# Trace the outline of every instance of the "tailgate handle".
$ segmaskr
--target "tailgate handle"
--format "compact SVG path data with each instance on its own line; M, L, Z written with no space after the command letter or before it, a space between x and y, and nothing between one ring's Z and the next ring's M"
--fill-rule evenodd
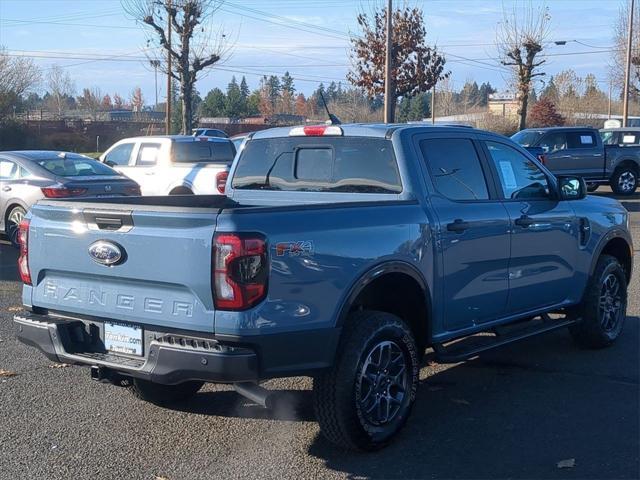
M98 228L104 230L119 230L122 226L122 219L118 218L95 217L95 222Z
M133 220L131 211L118 212L99 210L93 210L87 209L82 212L86 223L89 230L104 230L111 231L126 232L133 228Z

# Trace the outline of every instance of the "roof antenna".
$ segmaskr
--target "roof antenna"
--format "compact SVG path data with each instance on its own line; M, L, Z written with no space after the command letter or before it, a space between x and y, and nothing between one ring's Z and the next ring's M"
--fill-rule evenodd
M339 118L330 112L328 108L327 103L322 92L323 91L318 91L319 94L322 100L324 107L329 119L330 124L333 125L339 125L342 123Z

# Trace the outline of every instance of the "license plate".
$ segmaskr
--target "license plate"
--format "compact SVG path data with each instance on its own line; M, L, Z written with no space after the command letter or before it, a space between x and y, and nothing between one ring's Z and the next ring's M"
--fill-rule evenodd
M142 333L142 329L138 327L130 325L118 323L110 323L104 322L104 340L105 348L110 351L120 353L132 355L142 356L143 352Z

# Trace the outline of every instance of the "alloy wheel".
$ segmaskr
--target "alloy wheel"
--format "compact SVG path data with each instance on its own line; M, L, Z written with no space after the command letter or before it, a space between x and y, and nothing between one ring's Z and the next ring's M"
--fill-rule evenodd
M618 185L621 191L625 192L629 192L635 189L637 180L635 173L630 171L626 171L620 175L618 179Z
M393 421L406 406L409 393L410 381L406 357L404 352L399 345L392 341L383 341L371 348L363 364L356 387L358 409L364 420L373 425L380 426Z
M13 244L18 245L19 226L25 215L24 211L20 208L14 208L10 214L7 219L7 234L10 240Z
M604 330L609 332L615 329L620 321L621 315L623 311L623 298L622 291L619 279L614 273L610 273L605 278L602 283L599 305L599 312L601 325Z

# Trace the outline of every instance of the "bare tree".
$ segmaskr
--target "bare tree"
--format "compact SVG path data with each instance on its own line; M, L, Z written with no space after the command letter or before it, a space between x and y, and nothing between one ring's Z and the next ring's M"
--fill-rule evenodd
M0 115L4 115L19 104L23 95L34 89L39 83L41 79L41 72L31 59L19 57L11 57L2 46L0 49Z
M136 87L132 92L130 102L131 103L133 112L141 112L144 105L144 99L140 87Z
M101 108L102 99L103 97L101 92L98 87L93 87L91 88L84 88L81 96L77 97L77 102L81 109L90 114L93 120L97 120L97 115Z
M628 41L628 29L629 11L630 5L628 1L624 1L620 6L617 20L614 26L614 47L615 51L611 58L609 67L609 75L614 87L622 91L624 87L627 45ZM633 14L633 21L634 28L632 42L632 60L631 65L630 88L629 90L631 97L637 99L640 93L640 2L636 2Z
M392 101L391 111L395 112L395 104L398 97L409 96L430 90L437 82L447 77L450 73L444 72L445 58L437 50L426 43L426 34L422 9L405 6L392 12L393 29L391 58L393 67L391 71ZM386 20L388 12L386 8L382 10L377 10L370 16L365 13L358 14L357 21L363 35L351 37L352 49L351 59L354 68L347 74L347 78L352 84L365 90L371 98L384 92L386 39Z
M182 107L182 133L190 133L193 121L193 108L192 104L194 88L199 73L223 60L229 51L224 45L225 35L220 31L215 34L211 27L213 23L212 17L225 0L121 0L124 8L127 13L148 28L148 45L160 46L165 55L159 53L149 60L159 61L163 72L168 73L166 52L172 60L170 75L179 82ZM169 34L172 40L169 44Z
M503 13L503 20L499 25L497 31L497 44L502 64L512 68L518 97L520 104L518 111L520 129L526 128L527 111L529 98L534 78L545 74L538 68L545 63L545 59L540 59L540 54L543 50L545 41L549 34L550 15L546 6L534 7L530 2L525 4L516 3L510 12L505 9Z
M47 77L47 84L53 105L57 112L58 117L62 117L63 112L67 106L68 98L73 96L75 93L75 84L68 72L58 65L53 65L51 68Z

